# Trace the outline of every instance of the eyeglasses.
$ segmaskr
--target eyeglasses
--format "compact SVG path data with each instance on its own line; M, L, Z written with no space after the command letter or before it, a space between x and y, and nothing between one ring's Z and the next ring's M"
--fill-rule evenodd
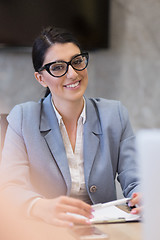
M45 70L51 75L54 77L60 77L64 76L67 72L70 64L74 70L80 71L84 70L87 67L88 63L89 56L87 52L84 53L82 53L75 56L69 62L63 61L57 61L46 64L39 69L39 72Z

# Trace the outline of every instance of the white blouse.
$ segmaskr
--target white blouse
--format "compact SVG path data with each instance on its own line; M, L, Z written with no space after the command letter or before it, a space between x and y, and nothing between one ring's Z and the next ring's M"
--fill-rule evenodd
M83 153L83 124L85 123L86 119L86 112L85 99L84 102L84 106L81 114L78 120L77 125L77 131L75 149L74 153L69 139L68 134L61 115L59 114L54 105L52 101L52 104L57 117L65 148L69 166L71 177L72 183L70 196L76 198L80 199L86 202L90 203L90 200L88 194L86 190L84 175Z

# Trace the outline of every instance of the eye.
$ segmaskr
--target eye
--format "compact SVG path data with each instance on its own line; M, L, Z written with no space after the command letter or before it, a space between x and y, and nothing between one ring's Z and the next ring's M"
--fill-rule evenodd
M61 63L55 63L50 66L50 71L54 72L59 71L63 71L65 68L65 64Z
M72 64L75 66L77 65L81 65L84 61L84 60L81 56L79 57L78 57L72 60Z

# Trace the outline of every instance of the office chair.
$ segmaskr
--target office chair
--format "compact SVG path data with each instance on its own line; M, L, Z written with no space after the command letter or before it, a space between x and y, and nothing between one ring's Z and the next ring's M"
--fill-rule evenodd
M5 136L8 124L7 119L6 119L8 115L9 114L0 114L0 158L1 160L2 151L4 143Z

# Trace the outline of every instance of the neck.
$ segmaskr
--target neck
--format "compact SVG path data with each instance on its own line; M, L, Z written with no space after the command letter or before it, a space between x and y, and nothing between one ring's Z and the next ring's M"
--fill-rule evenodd
M60 104L56 103L53 99L53 102L57 110L60 114L61 115L64 122L65 123L77 123L79 117L83 109L84 104L84 100L82 97L80 100L72 102L72 101L65 102L63 105L62 101Z

